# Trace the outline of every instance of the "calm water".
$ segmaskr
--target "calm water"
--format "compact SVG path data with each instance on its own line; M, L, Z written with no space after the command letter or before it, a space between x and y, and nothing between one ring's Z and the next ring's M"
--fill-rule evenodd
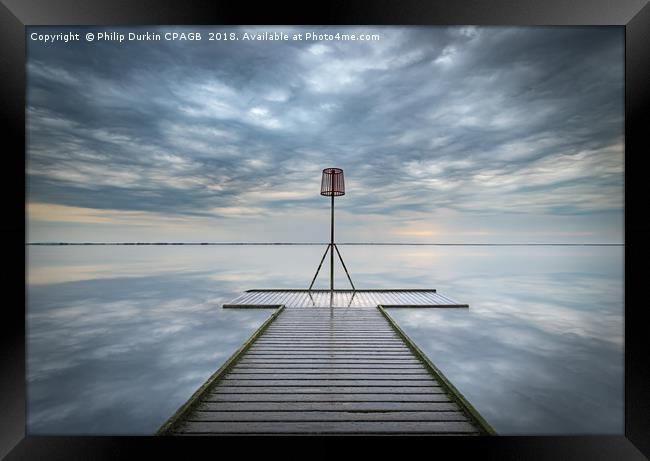
M250 288L307 288L324 249L317 246L233 246L179 246L28 247L27 301L28 434L151 434L212 374L272 312L264 310L247 311L223 310L220 306ZM376 247L340 246L357 288L433 288L470 306L470 310L392 309L389 313L500 434L623 434L623 389L623 247ZM337 286L346 287L343 274Z

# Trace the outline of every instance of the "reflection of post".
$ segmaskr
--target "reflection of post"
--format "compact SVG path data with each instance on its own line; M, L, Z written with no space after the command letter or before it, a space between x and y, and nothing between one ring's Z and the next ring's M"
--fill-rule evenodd
M347 308L348 306L349 308L352 304L354 298L356 294L356 291L353 290L352 295L350 298Z

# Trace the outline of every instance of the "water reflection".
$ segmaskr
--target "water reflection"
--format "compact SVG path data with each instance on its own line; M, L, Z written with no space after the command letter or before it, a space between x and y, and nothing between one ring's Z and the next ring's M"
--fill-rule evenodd
M238 247L29 247L28 252L28 433L33 434L151 434L270 315L269 311L222 310L220 306L250 288L306 288L322 253L321 247ZM501 434L532 434L623 433L623 248L580 248L340 247L357 288L434 288L470 306L470 310L392 309L390 314ZM339 271L336 286L346 287L345 274ZM328 282L324 276L313 287L326 289Z
M172 275L102 279L47 285L30 286L29 290L28 337L28 430L30 434L145 434L154 432L241 344L268 315L269 311L234 312L221 309L222 300L214 297L223 289L217 282L197 274L189 275Z
M471 303L468 311L392 309L390 313L406 332L493 426L501 434L622 434L624 413L622 284L594 275L564 274L562 278L514 275L510 277L467 279L463 287L457 286L456 296Z

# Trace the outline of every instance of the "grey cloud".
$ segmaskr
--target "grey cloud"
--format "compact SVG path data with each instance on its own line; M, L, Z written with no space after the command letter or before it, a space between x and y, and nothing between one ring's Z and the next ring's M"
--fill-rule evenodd
M356 181L354 211L359 214L388 214L401 210L427 214L440 206L464 212L571 214L622 210L622 156L623 128L623 31L619 28L495 28L380 28L368 29L383 36L380 42L288 42L100 43L45 47L30 41L28 57L28 175L30 200L95 208L155 211L173 214L214 214L210 209L234 204L259 206L245 199L245 192L285 187L290 184L318 183L318 169L335 164L345 167L349 179ZM528 183L539 164L573 171L556 182L549 174L543 182ZM267 211L319 203L316 196L302 199L284 198L264 203ZM512 187L503 189L483 179L485 175L511 181ZM609 162L615 166L605 172L592 166ZM575 189L565 194L568 183ZM583 199L574 200L577 190Z

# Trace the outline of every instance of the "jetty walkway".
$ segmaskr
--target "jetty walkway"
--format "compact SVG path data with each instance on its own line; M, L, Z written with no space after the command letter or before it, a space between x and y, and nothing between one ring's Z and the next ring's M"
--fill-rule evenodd
M478 413L392 320L383 307L467 307L431 290L338 290L334 292L327 290L250 290L223 308L276 308L275 312L251 337L159 430L160 435L273 434L419 434L442 435L486 435L495 433Z

